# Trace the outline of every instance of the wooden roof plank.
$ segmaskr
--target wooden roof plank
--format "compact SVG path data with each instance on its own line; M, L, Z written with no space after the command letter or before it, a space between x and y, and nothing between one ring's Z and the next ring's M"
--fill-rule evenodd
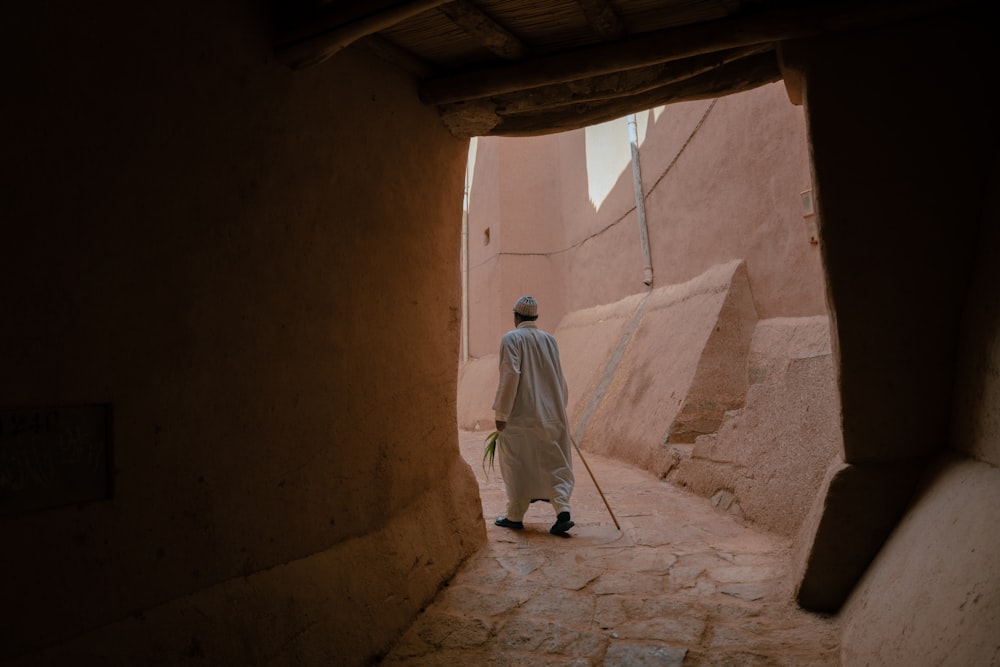
M577 0L590 25L598 35L607 40L617 40L625 35L625 27L611 5L607 0Z
M442 104L466 101L662 63L733 48L812 36L849 28L867 26L931 13L966 3L970 0L884 0L873 2L854 0L820 8L809 6L773 9L628 37L620 41L534 58L503 66L493 67L425 80L420 85L421 98L427 103Z
M533 88L474 101L481 108L490 108L500 114L536 112L557 107L638 94L710 72L732 62L754 55L775 49L773 43L744 47L636 69L538 88ZM461 111L462 103L439 106L441 113L453 113Z
M753 89L780 80L781 74L775 53L771 51L730 63L712 72L635 95L596 102L591 102L534 113L490 116L482 111L465 115L442 115L442 119L454 135L461 138L476 136L534 136L572 130L608 121L670 103L708 99Z
M275 50L278 59L294 69L299 69L319 64L356 41L402 22L419 14L443 4L449 0L410 0L403 3L387 7L360 17L345 21L345 13L334 11L313 19L292 31L287 32L281 37Z
M629 34L634 34L718 19L737 14L745 3L741 0L670 0L669 4L661 0L626 0L627 12L622 11L622 19ZM798 0L803 3L809 0Z
M478 41L488 50L503 58L513 60L523 58L529 54L529 49L522 41L474 4L468 0L455 0L441 5L437 9Z
M404 22L381 31L378 35L409 51L438 68L444 73L459 67L475 67L497 62L497 56L489 51L477 40L443 14L435 10L418 15Z

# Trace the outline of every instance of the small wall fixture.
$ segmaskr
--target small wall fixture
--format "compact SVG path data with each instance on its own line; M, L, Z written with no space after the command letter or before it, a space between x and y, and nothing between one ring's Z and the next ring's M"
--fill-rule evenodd
M809 217L814 215L814 203L811 189L800 192L800 195L803 213L803 217Z
M811 246L818 246L819 242L815 217L814 202L812 190L808 189L800 192L800 198L802 207L803 215L807 225L808 240Z

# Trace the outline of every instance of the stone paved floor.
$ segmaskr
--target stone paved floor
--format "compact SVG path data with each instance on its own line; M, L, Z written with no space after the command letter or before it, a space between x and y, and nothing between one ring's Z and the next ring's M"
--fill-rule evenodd
M579 457L575 458L576 485L572 513L576 525L566 539L547 533L555 517L548 503L533 503L521 532L497 527L491 521L505 509L505 497L498 469L486 477L481 462L484 432L460 432L461 452L479 478L489 543L471 558L406 632L380 664L413 666L768 665L813 666L839 664L839 629L835 620L802 611L793 604L789 540L750 527L712 506L709 501L661 481L649 473L594 454L584 453L620 524L618 531Z

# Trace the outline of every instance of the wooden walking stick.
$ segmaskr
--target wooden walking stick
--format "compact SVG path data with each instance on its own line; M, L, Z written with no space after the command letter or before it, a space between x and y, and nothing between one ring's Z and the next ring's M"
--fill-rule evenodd
M581 451L574 439L570 436L571 441L577 453L587 470L612 518L617 529L620 531L621 527L599 485L595 477Z

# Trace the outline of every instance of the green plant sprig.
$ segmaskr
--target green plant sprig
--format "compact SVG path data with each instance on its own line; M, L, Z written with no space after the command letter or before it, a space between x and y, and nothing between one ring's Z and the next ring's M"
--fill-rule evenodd
M484 473L488 476L490 471L494 471L494 462L498 440L499 442L502 437L499 431L494 431L485 438L485 447L483 459L483 465ZM488 464L489 470L486 469Z

